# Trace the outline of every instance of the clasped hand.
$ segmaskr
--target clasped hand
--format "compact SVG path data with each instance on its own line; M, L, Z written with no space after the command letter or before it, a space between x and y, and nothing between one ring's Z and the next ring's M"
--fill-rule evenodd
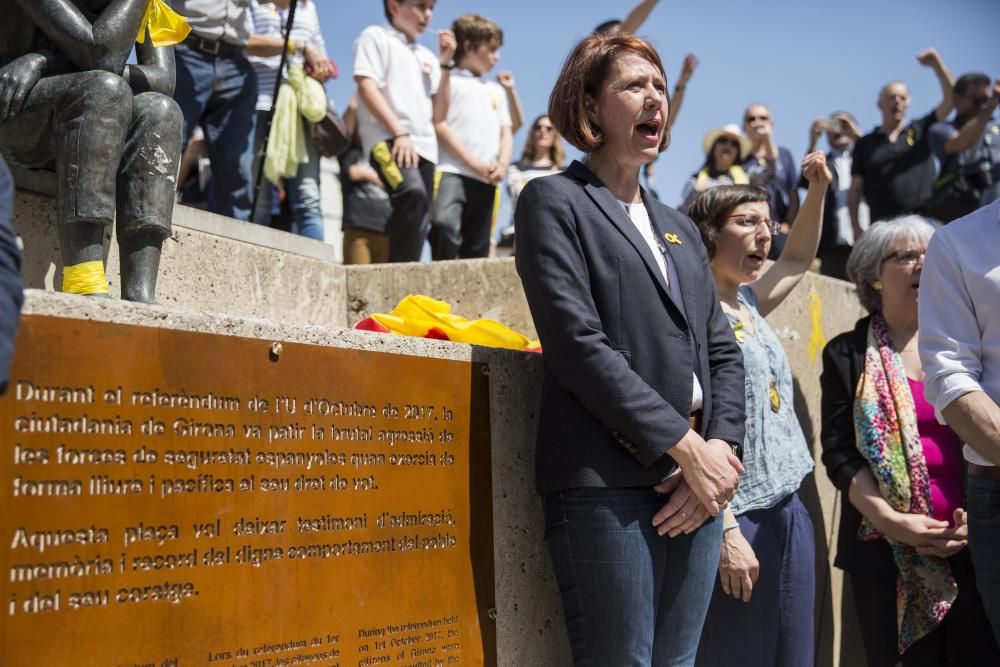
M710 516L716 516L733 498L739 482L739 475L745 470L727 442L715 439L704 440L693 431L689 431L687 435L671 449L671 455L680 466L667 479L653 487L658 493L671 495L668 501L651 519L659 534L673 537L682 533L689 533L696 529Z
M963 549L968 543L967 513L960 508L953 513L954 526L950 527L947 522L934 519L925 515L899 512L894 512L887 520L881 521L876 526L890 541L914 547L919 554L943 557L950 557Z

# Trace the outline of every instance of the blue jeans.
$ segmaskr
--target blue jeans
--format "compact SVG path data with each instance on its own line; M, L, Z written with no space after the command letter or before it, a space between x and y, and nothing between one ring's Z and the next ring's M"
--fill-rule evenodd
M1000 645L1000 481L977 475L969 475L967 482L967 493L969 548L975 570L976 582L986 614L990 621L997 644Z
M742 667L791 667L812 666L814 661L815 541L812 520L796 492L769 508L749 511L737 517L741 532L753 549L760 565L759 578L753 587L750 601L746 603L725 593L717 576L711 603L702 635L697 664L706 667L738 664Z
M297 234L320 241L324 239L324 223L322 213L320 193L320 157L317 147L307 132L306 143L309 161L300 164L295 177L285 179L285 189L292 213L292 231ZM264 176L260 190L259 199L253 222L266 226L270 226L272 211L272 197L274 190ZM268 111L257 110L257 128L253 155L257 156L263 144L267 127ZM254 159L253 173L256 178L259 159Z
M693 533L672 538L658 536L650 519L666 502L667 498L646 487L612 489L600 488L572 489L547 493L544 497L547 542L561 596L575 666L598 667L679 667L693 665L700 634L709 603L721 545L721 519L711 519Z
M195 126L203 124L211 164L213 188L210 198L210 211L241 220L249 220L251 201L251 168L256 120L257 76L249 60L243 55L234 56L212 55L180 44L175 48L176 66L176 83L174 97L181 108L184 118L184 146L188 143Z

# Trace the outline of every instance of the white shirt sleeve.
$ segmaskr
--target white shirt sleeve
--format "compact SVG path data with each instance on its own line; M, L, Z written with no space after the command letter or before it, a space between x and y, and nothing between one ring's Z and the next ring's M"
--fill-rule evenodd
M364 30L355 42L353 75L356 77L360 76L372 79L380 89L385 87L386 63L386 52L383 33L378 27L372 26Z
M311 3L305 7L310 8L309 17L309 26L313 33L312 42L321 53L324 58L329 58L321 28L317 9L315 3Z
M948 235L939 230L930 240L921 275L919 293L919 352L925 376L925 396L934 406L937 417L941 420L941 411L956 399L967 393L982 389L980 382L982 371L982 338L975 312L975 307L966 288L960 262Z
M440 86L441 78L441 68L439 59L429 50L425 50L428 55L429 53L429 59L430 70L429 74L430 82L430 91L431 95L436 95Z

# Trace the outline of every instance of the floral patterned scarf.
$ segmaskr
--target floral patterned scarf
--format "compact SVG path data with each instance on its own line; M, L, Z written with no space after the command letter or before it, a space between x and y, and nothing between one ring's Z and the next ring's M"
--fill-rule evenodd
M901 512L931 515L931 498L929 476L917 428L915 407L901 358L894 350L882 315L876 312L871 318L867 341L864 370L857 388L854 406L854 418L857 447L869 464L882 495L894 509ZM911 546L889 542L900 574L897 581L898 648L901 654L919 639L933 630L945 616L957 596L957 586L946 558L921 555ZM866 519L862 519L858 538L873 541L885 537Z

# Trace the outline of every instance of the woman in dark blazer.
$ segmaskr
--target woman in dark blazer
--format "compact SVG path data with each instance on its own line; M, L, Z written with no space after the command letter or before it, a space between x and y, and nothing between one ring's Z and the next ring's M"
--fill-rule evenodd
M649 44L631 35L593 36L584 39L569 56L550 98L549 115L560 134L588 156L561 174L535 179L524 188L516 208L517 266L544 352L546 372L542 393L536 461L537 487L544 495L547 541L560 588L575 663L592 665L692 665L720 554L721 522L712 518L732 499L742 467L734 451L744 438L743 357L722 311L699 233L690 220L646 195L639 186L639 170L666 146L669 102L661 59Z

